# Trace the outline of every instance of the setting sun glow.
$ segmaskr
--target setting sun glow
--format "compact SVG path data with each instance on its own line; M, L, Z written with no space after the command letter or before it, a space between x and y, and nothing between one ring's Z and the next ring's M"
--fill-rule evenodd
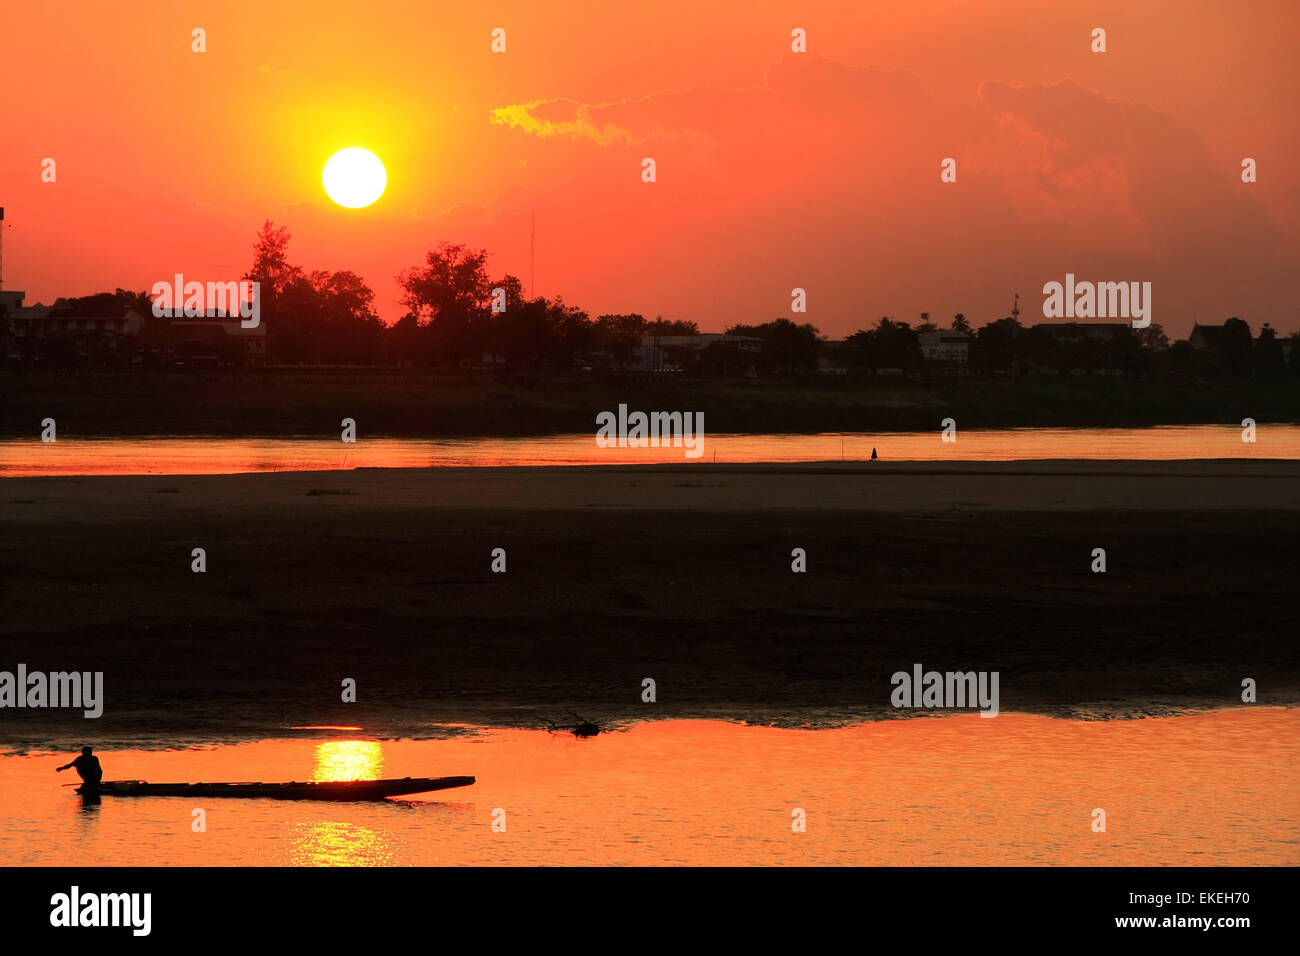
M387 183L387 173L383 164L376 155L367 150L355 147L342 150L333 155L325 165L322 178L325 191L335 203L348 208L361 208L371 205L383 194Z

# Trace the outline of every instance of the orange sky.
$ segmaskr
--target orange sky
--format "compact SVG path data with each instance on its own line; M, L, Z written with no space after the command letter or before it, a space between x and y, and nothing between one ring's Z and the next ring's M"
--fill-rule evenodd
M124 286L143 290L178 271L194 279L235 278L248 266L254 232L269 217L292 231L291 258L308 268L355 269L371 283L386 322L399 317L394 276L442 239L488 248L494 270L528 278L529 209L537 211L536 290L598 313L623 310L697 321L704 330L790 314L790 289L808 289L808 321L837 338L888 314L909 321L963 311L980 323L1005 314L1018 290L1026 321L1041 320L1042 285L1073 271L1080 279L1152 281L1152 319L1174 333L1234 314L1287 331L1300 327L1300 301L1290 283L1300 264L1298 4L1278 2L1041 2L989 0L609 4L607 0L554 3L310 2L137 0L131 3L5 1L0 10L0 202L5 208L4 286L28 291L28 303ZM388 165L389 191L370 209L339 209L322 192L319 171L331 153L350 144L373 149ZM1243 156L1259 161L1259 183L1239 181ZM809 54L790 53L791 28L807 30ZM957 158L958 183L940 183L939 161ZM657 159L658 183L640 182L641 157ZM1108 53L1089 51L1094 26L1107 28ZM489 51L491 28L507 29L507 53ZM208 53L190 52L192 28L206 29ZM40 182L43 158L57 160L57 183Z

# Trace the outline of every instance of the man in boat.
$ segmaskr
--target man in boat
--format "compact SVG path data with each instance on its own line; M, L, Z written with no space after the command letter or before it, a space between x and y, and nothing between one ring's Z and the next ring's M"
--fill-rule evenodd
M92 754L92 748L88 746L82 748L81 755L66 765L57 768L58 772L74 767L83 781L83 786L93 788L98 787L103 777L103 771L98 758Z

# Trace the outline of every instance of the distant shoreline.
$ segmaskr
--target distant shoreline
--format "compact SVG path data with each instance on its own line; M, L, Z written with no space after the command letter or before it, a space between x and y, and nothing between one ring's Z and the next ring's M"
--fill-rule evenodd
M635 409L703 412L708 434L808 434L842 432L939 430L941 420L952 416L963 429L1127 427L1234 424L1249 416L1259 423L1300 423L1300 381L1172 385L1148 380L961 380L914 383L857 380L833 376L794 380L683 379L674 376L576 377L475 374L350 374L306 370L298 372L123 374L0 372L0 437L36 436L43 418L55 418L62 434L86 437L188 435L276 437L337 434L341 418L352 417L367 436L400 438L533 437L594 431L595 414L624 402Z
M364 726L321 728L293 727L266 727L254 730L234 729L227 733L204 731L188 736L161 736L156 730L118 731L98 735L95 727L82 727L71 721L41 724L35 736L0 736L0 758L56 755L78 751L86 739L94 739L96 751L131 750L159 752L252 744L284 740L323 741L329 740L402 741L446 740L503 730L528 730L566 734L570 709L537 707L532 715L505 722L488 719L480 725L468 714L446 723L379 716ZM820 731L906 720L964 719L977 715L976 710L880 710L870 713L807 718L799 713L732 712L703 710L612 719L599 714L601 734L626 732L639 726L664 721L705 721L788 730ZM1285 712L1300 708L1300 698L1293 694L1284 701L1258 705L1223 703L1217 701L1185 702L1174 705L1154 704L1133 712L1038 705L1000 711L999 717L1034 717L1082 723L1136 720L1162 720L1252 711Z

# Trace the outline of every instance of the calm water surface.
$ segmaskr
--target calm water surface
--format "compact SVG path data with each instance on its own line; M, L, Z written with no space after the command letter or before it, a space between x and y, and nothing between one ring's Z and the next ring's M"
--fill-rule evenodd
M869 459L873 448L888 460L1147 459L1151 460L1247 458L1300 459L1300 425L1262 425L1253 444L1242 442L1242 429L1235 426L1206 426L1087 429L1019 429L958 432L957 442L942 442L938 433L826 433L814 435L705 434L702 458L686 459L682 448L599 448L593 434L540 437L429 440L366 438L345 445L337 437L273 439L165 438L60 439L49 444L34 440L0 440L0 476L124 474L220 474L271 471L311 471L374 467L601 465L664 462L783 462Z
M107 798L86 809L54 768L69 758L51 753L0 757L0 865L83 865L750 864L949 864L1214 865L1300 864L1300 713L1281 709L1249 709L1161 719L1081 722L1014 714L892 720L833 730L783 730L707 721L659 721L586 740L528 730L496 730L444 740L379 742L344 732L323 732L320 740L278 740L182 751L106 751L101 754L109 778L166 781L332 779L473 774L477 785L418 798L359 804L170 798ZM192 809L207 812L207 832L191 832ZM807 832L791 832L792 811L806 811ZM1092 811L1106 811L1107 831L1091 832ZM492 832L493 810L505 810L506 832Z

